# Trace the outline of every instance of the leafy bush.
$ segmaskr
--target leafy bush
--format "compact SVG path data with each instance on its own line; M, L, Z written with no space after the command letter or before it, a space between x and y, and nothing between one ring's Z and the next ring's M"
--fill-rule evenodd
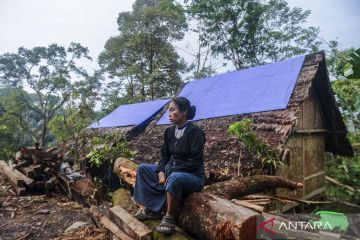
M326 171L327 176L329 176L341 182L354 188L356 190L353 192L343 187L334 185L330 183L328 185L325 192L328 197L335 198L339 200L348 201L353 203L360 204L360 156L349 158L339 157L334 161L328 164Z
M104 138L96 137L92 137L91 142L93 148L87 156L90 160L89 161L92 166L99 168L104 162L109 161L118 157L132 158L133 152L129 148L126 139L122 136L118 136L118 134L110 134Z

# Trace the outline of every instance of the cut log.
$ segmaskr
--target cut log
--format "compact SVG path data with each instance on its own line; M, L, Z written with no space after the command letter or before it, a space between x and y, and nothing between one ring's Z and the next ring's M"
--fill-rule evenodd
M112 220L131 237L135 239L136 240L151 240L152 238L152 231L144 224L135 218L131 215L124 209L118 206L117 206L110 208L110 219Z
M90 208L90 211L96 219L97 219L109 230L117 237L122 240L131 240L134 239L129 236L122 230L112 221L103 213L100 210L97 206L92 205Z
M267 189L280 187L292 189L302 188L302 184L276 176L252 176L254 177L237 178L208 186L203 192L191 194L185 201L183 206L179 211L177 220L180 225L188 232L200 239L255 239L256 231L256 212L247 208L235 204L228 199L230 199L250 194L261 192ZM131 186L134 185L136 177L136 169L138 165L132 161L124 158L118 158L114 165L114 172L118 174L120 178Z
M17 173L16 175L15 169L11 169L5 161L1 160L0 161L0 172L4 175L6 176L9 181L9 182L13 187L14 188L23 187L24 185L24 181Z
M124 182L131 187L134 187L136 178L136 170L138 166L137 164L132 161L122 157L116 159L114 166L114 172L120 176L121 176L120 180Z
M177 219L181 226L188 232L200 239L225 239L248 240L256 239L256 218L257 212L247 208L235 204L227 199L221 198L203 191L203 192L192 194L186 198L184 205L179 211L177 215Z

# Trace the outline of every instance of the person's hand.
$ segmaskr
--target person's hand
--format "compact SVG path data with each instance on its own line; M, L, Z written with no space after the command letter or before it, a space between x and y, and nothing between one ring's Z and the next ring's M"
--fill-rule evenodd
M159 179L159 183L161 184L165 184L165 179L166 181L164 172L160 172L158 173Z

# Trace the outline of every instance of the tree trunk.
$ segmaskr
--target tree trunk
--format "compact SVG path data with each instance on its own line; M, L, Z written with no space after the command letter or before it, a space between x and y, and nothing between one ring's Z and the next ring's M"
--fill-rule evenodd
M44 121L43 126L42 132L41 135L41 144L40 146L45 150L46 145L46 141L47 127L47 120L45 116L43 120Z
M281 177L275 176L259 175L248 177L237 177L227 181L216 183L206 187L205 191L213 194L227 199L231 199L248 195L261 192L265 190L277 188L283 188L295 190L303 187L302 183L295 182Z
M271 188L283 187L292 189L301 188L302 184L275 176L253 176L255 177L236 178L225 182L217 183L205 188L202 192L189 195L186 199L182 207L180 207L177 216L178 223L188 232L200 239L256 239L256 212L247 208L233 204L229 199L263 191L263 190ZM133 186L135 181L137 164L125 158L120 158L116 160L114 167L114 172L118 174L120 178L130 186Z

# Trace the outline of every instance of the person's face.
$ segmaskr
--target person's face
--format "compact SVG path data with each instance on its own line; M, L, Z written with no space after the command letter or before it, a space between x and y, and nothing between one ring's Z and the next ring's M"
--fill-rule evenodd
M181 112L178 107L174 102L171 102L169 105L169 119L171 123L176 124L177 124L183 121L186 117L186 112Z

